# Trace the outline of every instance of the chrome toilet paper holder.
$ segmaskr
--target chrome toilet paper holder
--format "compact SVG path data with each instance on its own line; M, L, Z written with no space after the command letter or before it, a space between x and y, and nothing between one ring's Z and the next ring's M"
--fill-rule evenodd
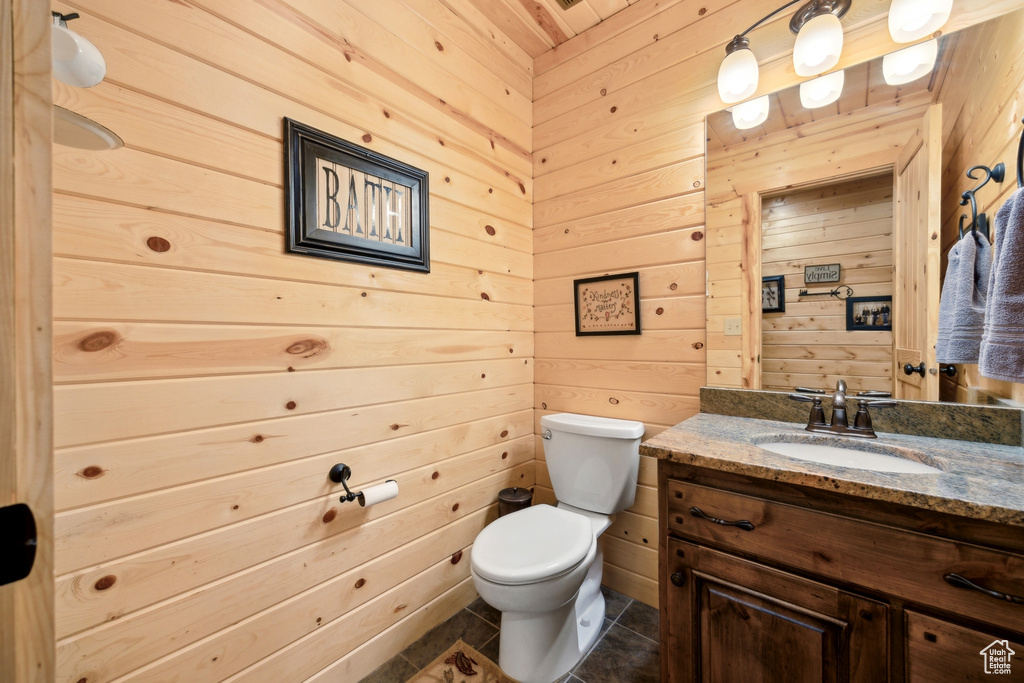
M349 488L347 481L351 476L352 472L350 467L343 463L338 463L333 466L329 472L329 479L335 483L342 483L346 494L340 497L340 502L351 502L357 499L361 494L361 492L352 492Z

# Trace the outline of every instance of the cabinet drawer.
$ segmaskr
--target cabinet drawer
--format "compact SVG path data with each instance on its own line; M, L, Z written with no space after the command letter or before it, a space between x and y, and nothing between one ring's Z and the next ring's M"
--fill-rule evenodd
M1024 633L1024 606L951 583L948 574L960 575L982 588L1024 598L1024 557L954 541L683 482L669 480L667 528L675 535L859 586L916 603L975 617L1019 634Z
M907 683L938 683L944 681L967 683L991 681L995 674L996 680L1015 681L1024 680L1024 644L1014 642L996 633L986 633L908 610L905 612L907 649Z

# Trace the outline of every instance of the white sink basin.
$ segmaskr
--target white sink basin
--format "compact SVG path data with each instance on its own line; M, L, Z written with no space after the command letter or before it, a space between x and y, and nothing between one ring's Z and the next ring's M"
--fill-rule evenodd
M765 441L757 444L760 448L782 455L796 459L829 465L881 472L912 473L928 474L942 472L938 468L904 457L865 450L858 448L842 448L819 443L799 443L776 441Z

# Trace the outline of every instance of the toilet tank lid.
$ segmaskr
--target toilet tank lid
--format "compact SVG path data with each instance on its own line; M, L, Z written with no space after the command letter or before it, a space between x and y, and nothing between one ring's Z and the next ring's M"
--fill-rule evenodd
M542 416L540 421L541 427L573 433L609 438L633 439L641 437L644 432L644 426L642 422L568 413L560 413Z

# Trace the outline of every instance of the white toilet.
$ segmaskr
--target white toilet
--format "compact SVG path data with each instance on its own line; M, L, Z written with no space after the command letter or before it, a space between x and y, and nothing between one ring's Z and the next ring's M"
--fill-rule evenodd
M543 416L540 421L548 470L558 506L538 505L505 515L486 527L476 538L471 555L471 574L478 593L487 603L501 611L499 666L510 676L524 683L551 683L570 670L597 640L604 618L605 602L600 590L603 560L596 538L611 525L611 515L634 504L639 464L638 447L645 427L639 422L564 413Z

